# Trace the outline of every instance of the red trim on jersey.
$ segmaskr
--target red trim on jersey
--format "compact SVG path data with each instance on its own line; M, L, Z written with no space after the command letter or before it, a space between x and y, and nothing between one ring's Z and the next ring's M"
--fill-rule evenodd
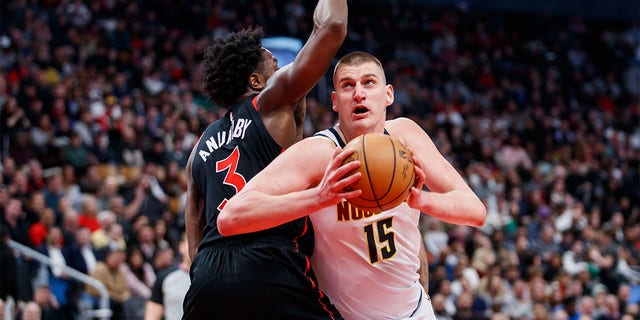
M318 294L319 294L318 301L322 308L326 311L330 318L330 319L334 320L335 318L333 312L328 308L326 304L322 302L322 298L324 297L324 293L320 290L314 280L310 277L308 275L311 269L311 263L309 257L305 256L305 260L306 264L304 273L311 285L313 290L317 290ZM306 234L308 230L309 224L309 217L305 217L304 229L294 240L295 247L297 252L299 252L299 245L298 238ZM255 102L255 97L254 100Z
M258 105L257 104L257 99L258 95L254 96L254 97L251 102L254 107L254 108L257 112L259 109Z

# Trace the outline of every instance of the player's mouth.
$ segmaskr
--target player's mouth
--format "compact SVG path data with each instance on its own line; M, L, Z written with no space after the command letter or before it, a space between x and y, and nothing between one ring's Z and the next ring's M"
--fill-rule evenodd
M369 109L363 106L359 106L355 108L354 113L357 114L363 114L368 112L369 110Z

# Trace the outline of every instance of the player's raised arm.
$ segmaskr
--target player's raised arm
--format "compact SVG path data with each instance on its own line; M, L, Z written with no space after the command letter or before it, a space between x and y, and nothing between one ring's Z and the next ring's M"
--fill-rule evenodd
M313 19L314 27L308 39L292 63L278 70L267 83L266 87L258 98L258 105L265 112L288 106L292 108L296 108L296 102L306 95L326 73L335 55L346 37L348 12L346 0L320 0L315 9Z

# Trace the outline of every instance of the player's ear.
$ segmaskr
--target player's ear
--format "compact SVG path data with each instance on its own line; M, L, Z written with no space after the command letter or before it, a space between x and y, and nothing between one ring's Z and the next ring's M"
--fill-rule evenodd
M334 91L332 91L331 96L332 104L332 108L334 112L337 112L336 99L336 92Z
M265 87L266 83L266 79L263 74L255 72L254 72L249 75L249 80L248 78L249 85L252 89L256 91L260 91Z
M394 101L394 90L392 85L391 84L387 84L386 87L386 106L390 106Z

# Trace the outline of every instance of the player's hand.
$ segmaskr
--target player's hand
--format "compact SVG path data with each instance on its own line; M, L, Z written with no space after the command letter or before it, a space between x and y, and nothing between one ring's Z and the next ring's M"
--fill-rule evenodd
M360 166L360 161L352 161L345 164L341 164L353 153L353 150L343 150L337 146L333 154L330 162L325 170L323 178L317 188L322 202L332 206L343 200L359 196L363 192L359 189L355 190L347 190L346 188L357 181L361 178L361 172L351 173Z
M422 162L419 158L414 155L415 154L411 148L408 148L411 153L414 166L415 179L414 184L411 190L407 199L407 203L411 208L416 206L422 190L426 177L426 175L424 170L424 166Z

